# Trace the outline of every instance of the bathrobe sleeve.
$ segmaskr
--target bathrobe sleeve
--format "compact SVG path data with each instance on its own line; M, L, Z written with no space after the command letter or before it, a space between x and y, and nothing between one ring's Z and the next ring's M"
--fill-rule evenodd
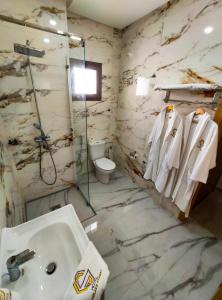
M217 148L218 144L218 127L216 123L212 121L213 122L212 127L212 132L211 137L210 139L205 141L205 144L201 150L201 152L190 175L190 179L194 181L199 182L206 183L208 178L209 170L215 167L216 165Z
M155 136L157 135L158 125L159 123L160 125L161 119L161 112L157 117L155 121L151 132L150 135L147 140L149 146L150 145L151 145L154 140Z

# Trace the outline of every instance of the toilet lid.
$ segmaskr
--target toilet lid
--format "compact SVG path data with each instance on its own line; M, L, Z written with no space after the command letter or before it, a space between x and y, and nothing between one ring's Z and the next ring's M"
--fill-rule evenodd
M113 161L107 158L99 158L101 159L97 159L95 162L96 165L100 168L104 170L109 171L115 169L116 165Z

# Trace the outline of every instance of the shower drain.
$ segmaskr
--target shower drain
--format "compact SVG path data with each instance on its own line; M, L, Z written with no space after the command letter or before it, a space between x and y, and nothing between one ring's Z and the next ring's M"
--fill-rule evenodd
M55 262L53 262L49 264L48 265L46 268L46 274L51 275L55 272L57 266Z

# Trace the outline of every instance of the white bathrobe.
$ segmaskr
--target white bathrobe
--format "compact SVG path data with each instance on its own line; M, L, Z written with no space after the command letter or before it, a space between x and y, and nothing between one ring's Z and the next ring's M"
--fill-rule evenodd
M171 193L176 173L176 171L179 167L183 132L183 121L181 117L176 110L172 112L167 113L167 108L164 108L160 113L157 118L152 131L148 142L149 148L147 167L144 176L145 179L150 179L154 182L157 189L160 193L164 192L164 196L169 197Z
M206 113L202 115L195 116L195 112L193 112L186 117L184 128L184 140L183 153L179 171L175 187L172 195L173 201L186 216L188 216L191 205L192 197L196 189L199 182L206 183L208 178L209 170L216 166L216 160L218 140L218 127L215 122L211 120L210 115Z

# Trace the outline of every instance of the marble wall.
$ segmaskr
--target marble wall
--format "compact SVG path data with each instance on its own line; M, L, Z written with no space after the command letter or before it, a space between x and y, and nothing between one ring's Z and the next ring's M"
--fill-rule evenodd
M125 29L123 33L123 43L121 55L120 84L120 91L118 104L117 127L117 145L115 151L115 159L140 185L152 187L142 179L146 160L147 138L150 133L156 117L163 106L163 93L154 91L154 85L163 84L186 83L215 83L222 84L222 66L220 57L222 49L221 28L222 2L209 0L173 0ZM175 96L192 101L210 101L205 95L181 94ZM194 104L178 104L177 108L182 114L186 114L193 110L200 105ZM207 104L203 106L214 116L215 107ZM208 26L213 26L214 30L211 34L204 34L204 29ZM145 82L146 91L140 90L140 84ZM132 158L136 151L136 159Z
M115 161L143 186L148 184L142 179L146 160L146 142L156 117L163 104L162 97L164 93L154 92L153 86L157 84L198 82L207 83L222 83L222 67L220 63L220 54L222 49L220 18L222 7L221 1L199 0L172 0L167 4L128 27L121 32L115 29L74 14L68 14L68 30L83 37L86 42L86 60L101 62L103 66L102 101L87 101L88 131L88 138L107 140L107 152L114 143ZM77 150L76 161L80 152L85 152L79 141L79 148L73 148L73 128L75 139L80 139L83 134L82 129L74 126L79 119L83 120L85 107L71 103L72 121L70 117L70 106L67 85L67 74L66 65L68 56L80 58L84 56L83 50L65 38L1 21L0 38L0 112L7 130L7 139L11 139L16 143L8 148L16 166L16 174L25 200L36 198L74 184L76 165L73 153ZM39 152L33 138L39 133L32 125L37 122L36 109L34 103L33 94L25 57L14 53L13 48L14 42L25 44L26 40L30 40L31 45L46 51L44 58L31 58L39 105L44 130L51 136L51 144L58 173L58 180L55 186L47 186L39 179ZM67 30L67 20L65 0L37 0L27 1L5 0L1 4L0 13L34 23L53 27L49 22L51 18L57 22L57 29ZM53 179L52 165L48 155L44 153L43 166L46 179ZM194 109L198 105L178 105L179 110L185 114ZM214 25L214 31L208 35L203 34L204 27ZM142 96L139 87L142 81L148 90ZM206 104L206 109L213 115L216 108ZM203 97L208 101L205 95L192 95L191 99ZM45 37L49 39L49 43L44 42Z
M6 226L10 227L21 223L25 221L24 199L23 198L17 182L13 172L15 168L10 157L9 152L7 149L7 141L4 134L5 129L2 121L0 117L0 126L1 130L0 139L0 229Z
M75 163L73 156L73 138L71 127L66 65L68 53L68 41L66 37L60 36L29 28L1 21L0 32L0 112L7 130L7 140L11 139L15 145L9 145L9 150L15 162L16 168L16 175L25 200L30 200L70 186L74 184ZM38 123L31 82L26 57L13 51L13 43L25 44L28 39L32 47L45 50L45 55L41 58L30 57L36 89L43 129L51 138L50 142L59 178L54 186L47 186L40 180L39 171L39 150L33 138L39 135L39 131L34 128L33 123ZM1 2L0 13L9 16L25 21L56 28L49 23L51 19L57 22L56 29L67 30L66 2L62 0L41 0L23 1L8 0ZM47 181L52 181L54 176L52 163L49 154L43 153L43 175Z
M99 139L106 140L107 145L111 145L115 140L118 92L119 78L120 53L121 49L121 32L113 28L74 14L68 14L68 30L84 38L85 40L85 60L102 63L102 97L101 101L87 101L87 117L88 139ZM82 59L84 56L83 52L76 53L76 45L70 42L70 56L76 58ZM74 116L76 113L76 106L79 113L79 105L73 103ZM86 110L84 106L82 110Z

